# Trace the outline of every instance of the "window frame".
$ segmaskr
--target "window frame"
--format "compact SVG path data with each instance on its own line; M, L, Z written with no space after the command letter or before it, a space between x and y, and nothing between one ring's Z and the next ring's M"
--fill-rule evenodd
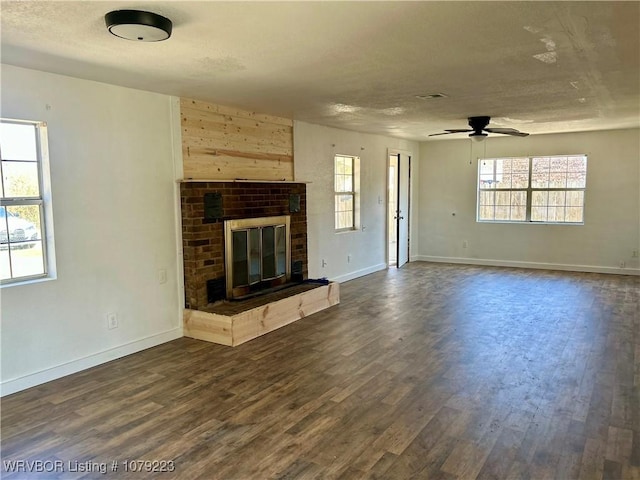
M476 188L476 223L534 224L539 225L559 225L580 226L585 224L585 214L588 164L588 154L565 154L563 155L537 155L510 157L478 158L478 162ZM585 178L584 187L551 187L547 188L533 187L533 165L534 159L548 158L549 159L562 157L584 157L585 167ZM532 220L533 196L533 192L553 192L555 191L568 192L577 191L583 193L582 206L582 221L578 222L562 221L542 221ZM494 161L494 175L496 175L495 166L497 160L503 160L524 159L528 159L528 180L526 188L481 188L481 161L490 160ZM481 192L522 192L526 192L525 220L485 219L480 219L481 197Z
M36 161L26 160L19 160L8 158L3 158L0 151L0 180L1 184L0 197L0 207L5 208L5 219L7 230L7 248L9 252L10 278L0 279L0 287L17 285L36 280L51 278L51 268L49 258L49 245L47 204L50 200L48 189L48 180L45 176L45 169L48 174L48 134L46 121L34 121L0 117L0 124L30 125L34 127L35 133ZM8 207L29 206L37 205L39 207L40 239L42 246L42 254L43 272L31 275L13 276L13 264L11 250L11 244L21 242L11 242L8 224ZM4 197L4 176L2 168L5 162L23 162L36 163L37 168L38 186L39 195L35 196L9 197Z
M358 199L358 176L359 162L360 158L358 156L342 154L335 154L333 163L334 205L334 230L336 233L349 232L358 230L358 207L357 203ZM339 212L343 212L346 210L338 210L339 196L351 196L351 225L347 227L338 227L337 216ZM351 160L351 174L339 174L337 170L337 162L339 158ZM351 177L351 190L338 190L338 176L344 177L346 175Z

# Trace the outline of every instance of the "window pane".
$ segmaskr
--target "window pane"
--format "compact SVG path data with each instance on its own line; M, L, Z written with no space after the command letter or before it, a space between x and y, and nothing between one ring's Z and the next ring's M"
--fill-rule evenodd
M509 191L497 191L496 194L496 205L510 205L510 196L511 192Z
M0 149L2 160L16 160L37 161L36 126L31 124L22 124L6 123L2 122L0 125Z
M353 227L353 219L352 212L348 211L346 212L341 212L341 228L346 228L348 229Z
M27 205L23 206L0 207L0 276L4 279L38 275L45 273L43 248L40 230L40 209L38 205Z
M583 155L575 156L568 157L568 166L567 187L572 188L585 188L586 184L586 178L587 158Z
M344 161L344 172L345 174L352 175L353 173L353 166L352 168L353 159L351 158L345 158Z
M549 197L548 204L551 206L564 206L565 204L566 192L564 191L552 191L548 193L548 199Z
M511 193L511 220L516 221L526 221L526 206L527 192L523 191L515 191Z
M39 205L24 205L16 206L6 207L6 225L8 226L9 238L9 243L28 242L42 239L40 229L41 224L40 217L40 209Z
M339 210L344 211L352 211L353 209L353 196L351 195L340 195L340 206Z
M480 220L494 220L494 206L492 205L489 205L485 206L480 206L478 215Z
M512 188L527 188L528 186L529 179L528 178L528 173L514 173L512 176Z
M586 184L586 171L581 172L569 172L567 175L567 188L585 188Z
M495 209L495 220L509 220L510 214L510 206L508 205L505 206L497 205Z
M567 157L568 163L568 171L586 171L587 158L583 155L576 155Z
M551 171L549 175L549 188L566 188L567 180L567 172L555 172Z
M527 158L515 158L513 159L512 160L512 172L515 173L527 173L528 175L529 167L529 159Z
M481 175L480 180L480 188L486 189L495 188L497 187L497 183L495 179L495 177L492 173L492 175Z
M493 205L495 202L495 192L491 191L481 191L480 194L479 199L480 205Z
M346 229L353 228L353 214L352 210L346 210L342 209L340 210L336 210L336 229Z
M583 215L584 209L581 207L566 207L565 212L565 221L570 222L583 223Z
M552 222L560 222L564 221L564 207L556 207L550 206L547 210L547 221Z
M338 191L342 192L346 190L347 186L347 181L345 175L339 175L337 178L337 191Z
M9 239L8 232L8 225L7 221L8 221L7 215L5 207L0 207L0 244L4 244L8 243Z
M349 195L340 194L336 195L336 204L335 208L336 212L340 212L344 211L349 208L348 207L348 201L351 197Z
M482 159L479 163L479 173L481 176L484 175L493 175L494 169L494 160L490 159Z
M550 172L566 172L567 170L567 158L565 157L551 157L550 160Z
M532 206L546 206L548 203L548 196L549 192L545 191L533 191L532 194Z
M511 221L526 221L526 215L527 191L500 190L496 191L488 191L482 190L479 192L478 219L482 220Z
M337 191L345 192L349 192L352 190L351 187L351 177L347 175L341 175L340 178L339 188Z
M353 177L349 175L335 175L335 192L349 192L353 191Z
M547 208L546 206L542 207L538 207L532 206L531 215L531 221L536 222L543 222L547 220Z
M353 185L353 176L351 175L349 175L345 177L345 191L351 192L354 190Z
M496 176L496 161L492 159L484 159L479 162L479 188L495 188L501 179L501 174Z
M532 180L531 188L548 188L549 184L549 163L550 163L548 158L533 158L532 163Z
M584 191L567 191L566 194L566 206L575 206L584 207Z
M497 167L496 176L500 175L499 184L499 188L511 188L511 159L504 159L497 162Z
M39 189L38 170L38 166L37 162L24 162L2 161L2 167L4 186L4 195L7 197L38 197L40 194Z
M8 245L5 243L0 244L0 279L4 280L11 278L11 273L9 255Z
M14 278L27 276L40 275L44 273L44 260L42 242L37 240L36 242L9 244L9 250L11 258L12 273Z

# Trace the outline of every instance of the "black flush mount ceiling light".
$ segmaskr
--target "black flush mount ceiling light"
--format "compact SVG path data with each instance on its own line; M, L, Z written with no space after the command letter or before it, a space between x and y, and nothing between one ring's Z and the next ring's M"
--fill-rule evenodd
M110 33L118 37L130 40L137 41L152 42L165 40L170 37L172 29L172 22L167 18L157 14L150 12L135 10L117 10L105 14L105 23Z

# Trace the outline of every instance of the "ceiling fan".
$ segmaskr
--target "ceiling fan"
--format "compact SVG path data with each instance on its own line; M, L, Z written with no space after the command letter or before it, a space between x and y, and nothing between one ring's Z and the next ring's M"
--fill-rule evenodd
M448 135L449 134L470 132L469 137L475 141L483 141L488 135L488 133L495 133L514 136L524 137L529 135L528 133L522 132L512 128L486 128L490 121L490 116L475 116L468 118L468 123L471 129L445 129L445 132L441 133L432 134L428 136Z

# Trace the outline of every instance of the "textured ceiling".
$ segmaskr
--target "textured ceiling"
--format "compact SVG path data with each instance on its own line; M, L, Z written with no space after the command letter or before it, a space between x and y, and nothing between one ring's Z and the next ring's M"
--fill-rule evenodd
M3 63L222 104L341 128L420 140L445 128L466 128L467 116L491 115L491 126L511 127L532 133L541 133L640 127L640 2L268 2L2 1L0 10ZM104 25L104 13L129 7L163 14L175 22L172 37L162 43L137 43L110 36ZM441 92L448 97L424 100L416 96Z

